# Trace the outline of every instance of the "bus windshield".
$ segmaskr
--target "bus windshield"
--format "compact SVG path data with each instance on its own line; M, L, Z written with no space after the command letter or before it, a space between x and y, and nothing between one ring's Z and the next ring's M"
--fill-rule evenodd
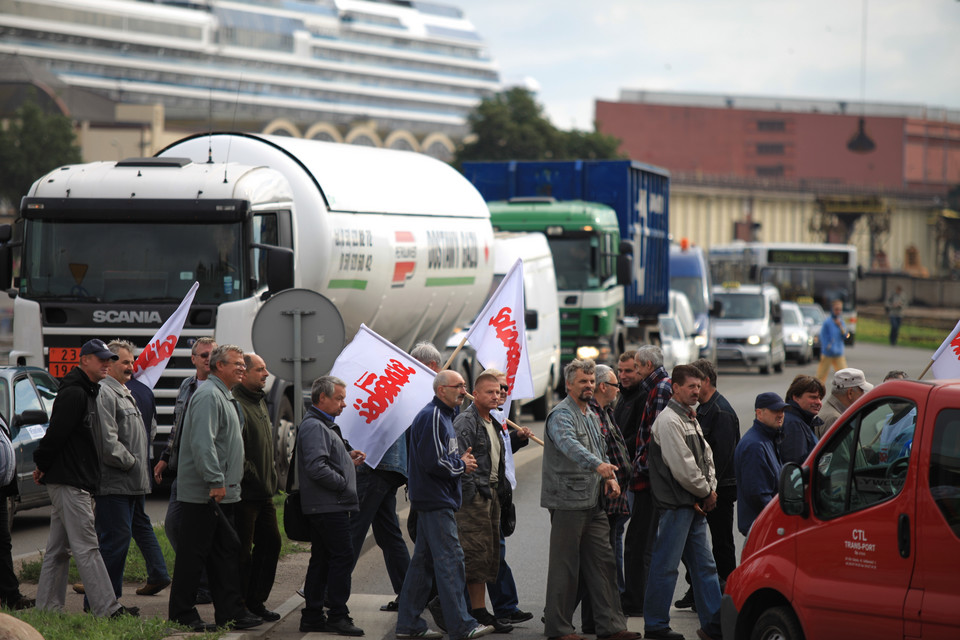
M829 308L833 300L842 299L844 311L851 311L856 307L855 273L847 268L838 269L784 268L767 267L761 270L761 282L773 284L779 289L783 300L795 301L801 298L811 299L820 304L825 308Z
M599 287L601 282L599 274L599 239L595 236L589 237L552 237L548 239L553 256L558 290L567 291L595 289Z
M19 293L27 298L106 302L143 302L180 301L196 280L200 283L194 302L202 304L216 304L241 299L244 295L243 223L191 224L138 224L26 220L24 230Z

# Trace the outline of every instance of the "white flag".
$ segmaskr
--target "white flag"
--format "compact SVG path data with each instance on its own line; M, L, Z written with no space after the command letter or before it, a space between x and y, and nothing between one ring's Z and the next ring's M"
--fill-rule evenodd
M134 364L134 372L133 377L152 389L156 384L172 356L199 284L195 282L177 309L167 320L141 352Z
M935 379L951 379L960 378L960 335L960 321L944 341L932 357L933 362L930 368Z
M434 372L362 324L353 340L341 351L330 373L346 382L346 406L336 421L343 435L353 448L365 452L368 466L376 467L387 450L408 428L416 415L434 396L433 388Z
M533 397L534 391L526 341L525 329L523 283L523 260L518 258L473 324L465 337L475 349L479 361L484 368L494 368L507 373L508 396L513 399Z

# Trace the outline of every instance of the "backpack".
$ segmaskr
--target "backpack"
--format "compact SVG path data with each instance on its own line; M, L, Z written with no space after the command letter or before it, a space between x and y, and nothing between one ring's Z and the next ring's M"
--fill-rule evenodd
M9 485L14 481L16 473L16 454L9 433L6 423L0 417L0 487L5 487Z

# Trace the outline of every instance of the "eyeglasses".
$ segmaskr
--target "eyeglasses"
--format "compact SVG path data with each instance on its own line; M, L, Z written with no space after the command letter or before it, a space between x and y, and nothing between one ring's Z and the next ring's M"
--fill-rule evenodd
M205 353L195 354L195 356L203 359L207 359L211 356L211 352L207 352Z
M466 389L466 384L464 383L459 383L461 384L453 385L438 385L442 388L451 388L462 389Z
M246 369L246 365L243 361L240 361L236 362L228 363L235 367L242 369Z
M509 386L505 384L501 384L500 386L500 390L504 392L508 392L509 390Z
M615 382L604 381L600 382L609 386L616 387L617 389L622 391L622 386L619 382Z

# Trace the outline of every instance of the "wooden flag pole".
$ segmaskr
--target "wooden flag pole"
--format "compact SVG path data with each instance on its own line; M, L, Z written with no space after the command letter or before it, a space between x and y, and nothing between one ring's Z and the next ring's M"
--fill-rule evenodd
M928 372L931 367L933 363L933 360L931 359L918 377L917 380L918 380L922 379L924 375Z
M466 343L467 339L467 335L465 334L461 341L442 368L441 371L447 370L456 356Z
M534 435L530 435L529 438L531 440L544 447L544 442L540 439ZM516 424L511 421L512 420L507 419L506 422L507 425L515 430L519 430L521 428ZM470 394L466 392L466 397L472 402L474 402L474 397Z

